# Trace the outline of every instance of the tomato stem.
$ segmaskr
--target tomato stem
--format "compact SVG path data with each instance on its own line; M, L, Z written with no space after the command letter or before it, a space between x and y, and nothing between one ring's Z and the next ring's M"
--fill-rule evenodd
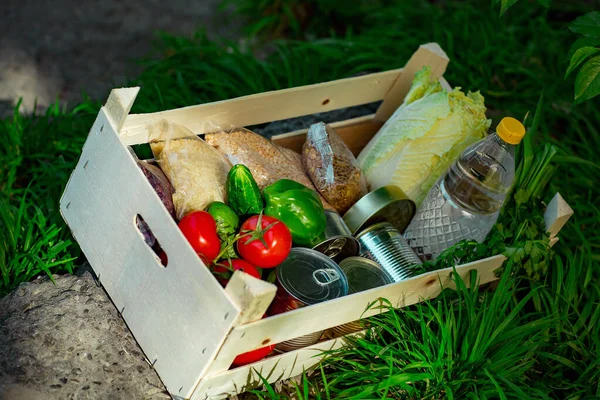
M267 250L269 248L264 238L264 234L275 225L280 222L278 221L272 222L264 228L262 228L262 210L258 216L258 220L255 228L251 230L245 230L237 234L231 242L226 246L223 249L213 261L213 265L217 261L233 247L237 241L246 237L250 238L243 244L248 244L255 240L259 240Z
M235 244L238 240L244 237L251 235L251 231L250 233L238 234L236 235L227 246L224 247L218 255L213 261L213 263L214 263L222 258L224 254L226 254Z

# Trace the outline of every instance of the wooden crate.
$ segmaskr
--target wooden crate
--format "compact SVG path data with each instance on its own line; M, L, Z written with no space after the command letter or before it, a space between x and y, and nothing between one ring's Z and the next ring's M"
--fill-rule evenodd
M415 72L427 65L447 89L448 85L442 76L450 60L436 43L420 46L404 68L352 78L260 94L151 114L128 114L140 88L114 89L92 127L79 160L61 199L61 212L102 284L149 360L174 398L210 399L241 392L262 373L271 382L296 375L316 364L320 350L340 347L342 340L332 339L295 351L273 356L251 365L230 369L231 361L241 353L339 325L381 312L374 308L363 314L368 304L382 296L399 308L439 295L443 287L452 286L449 269L432 272L403 281L260 320L275 295L275 286L237 271L224 290L188 244L136 163L126 146L148 142L145 124L164 118L187 127L197 134L204 133L206 121L224 126L247 126L384 100L377 112L369 116L336 122L333 126L354 152L358 153L401 103L410 86ZM471 270L477 270L480 285L496 280L494 272L506 260L501 254L486 259L456 267L457 272L465 279ZM572 212L558 194L546 212L548 230L555 236ZM144 218L168 256L168 267L163 267L136 227L135 219L139 214ZM300 151L306 131L299 131L274 137L274 141L289 148Z

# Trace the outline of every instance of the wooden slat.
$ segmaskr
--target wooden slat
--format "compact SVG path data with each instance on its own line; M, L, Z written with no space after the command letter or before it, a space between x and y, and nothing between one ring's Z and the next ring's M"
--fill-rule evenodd
M547 232L549 233L551 238L554 238L574 213L571 208L560 194L556 193L552 200L548 204L544 214L545 223Z
M124 143L130 145L148 142L148 136L145 128L148 123L152 123L164 118L187 127L195 133L200 134L214 130L215 124L222 128L230 128L234 126L247 126L317 113L374 102L383 99L397 76L401 73L399 69L357 77L275 91L240 97L228 100L148 114L132 114L127 117L120 133Z
M344 345L344 339L338 338L321 342L311 346L295 351L270 357L259 362L230 370L214 376L208 376L201 381L191 400L224 399L234 394L249 390L248 384L256 385L260 381L259 373L270 383L296 376L317 364L322 358L318 356L324 351L337 349ZM363 334L363 332L357 332L350 336Z
M128 115L140 89L139 87L133 87L131 88L127 88L113 89L110 94L105 106L106 113L118 133L123 125Z
M268 308L275 296L277 289L275 285L260 279L255 278L250 275L236 270L224 290L241 311L233 326L238 326L262 319Z
M387 299L397 308L404 307L437 296L442 290L440 284L451 287L450 276L453 269L449 268L435 271L404 281L358 293L274 316L235 328L228 337L215 362L261 347L266 343L277 343L314 332L330 328L384 311L375 308L363 313L369 304L380 297ZM467 276L471 270L477 270L480 284L488 283L496 279L494 271L501 266L506 257L499 255L456 267L457 272L468 282Z
M217 353L238 315L239 311L187 242L132 156L121 142L103 107L85 144L81 157L68 183L60 202L60 211L102 284L148 358L171 393L183 397L190 396L202 375ZM135 217L139 214L146 221L168 256L168 266L163 267L135 225Z
M403 102L406 95L410 89L415 74L425 66L431 67L431 74L432 78L441 78L443 75L449 62L448 57L437 43L428 43L430 44L421 45L417 51L412 56L403 69L403 72L394 83L389 92L375 114L374 119L381 122L385 122Z

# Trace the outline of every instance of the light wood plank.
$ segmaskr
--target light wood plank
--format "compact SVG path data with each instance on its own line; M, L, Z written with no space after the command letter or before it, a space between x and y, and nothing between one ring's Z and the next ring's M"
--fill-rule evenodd
M214 130L215 124L224 129L236 126L247 126L296 117L374 102L382 99L402 70L396 69L357 77L275 91L267 92L211 103L148 114L133 114L128 116L120 132L123 142L128 145L148 142L148 135L145 128L148 123L152 123L164 118L187 127L197 135Z
M131 88L124 88L114 89L111 91L105 106L106 113L118 133L123 125L139 92L140 88L138 87L133 87Z
M241 311L234 323L234 327L262 319L268 308L275 296L277 289L275 285L253 277L240 271L235 271L232 276L225 289L227 294L238 307Z
M225 291L241 311L234 323L234 326L238 326L262 319L275 296L277 289L275 285L253 277L240 271L235 271L232 277L226 286ZM206 374L212 374L228 370L232 363L236 355L231 354L222 358L217 356L205 373Z
M385 309L373 308L366 312L367 305L381 297L389 300L395 308L404 307L437 296L442 290L440 283L446 287L452 287L450 276L453 269L449 268L421 275L407 280L317 304L274 316L235 328L228 337L216 360L225 359L264 346L264 343L278 343L307 334L326 329L383 312ZM457 271L468 284L467 276L471 270L477 270L480 285L497 279L494 274L495 270L500 267L506 258L501 255L456 267Z
M146 355L171 393L184 397L190 396L202 375L217 353L239 313L238 309L186 241L127 148L121 142L103 107L85 144L81 157L68 183L60 202L60 210L96 274ZM150 227L168 256L168 267L163 267L154 253L146 244L135 224L136 214L141 215Z
M547 232L549 233L551 238L555 237L570 218L574 212L564 199L558 192L555 195L549 203L544 213L544 218Z
M450 60L446 54L437 43L428 43L420 46L407 63L403 69L401 74L390 89L389 93L385 96L384 100L377 111L374 118L376 121L385 122L403 102L406 95L409 91L415 74L425 66L431 67L431 77L437 79L442 77Z
M223 399L231 395L250 390L248 384L255 385L260 381L259 373L270 383L296 376L314 366L323 358L318 356L324 351L336 349L344 345L344 339L338 338L321 342L316 344L296 351L273 356L255 363L234 369L203 379L190 400ZM365 334L363 332L358 332L349 336Z

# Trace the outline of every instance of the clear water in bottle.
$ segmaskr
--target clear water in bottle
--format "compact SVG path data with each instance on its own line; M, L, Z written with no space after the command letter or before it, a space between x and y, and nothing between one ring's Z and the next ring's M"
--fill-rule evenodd
M500 210L514 179L515 169L514 153L515 145L519 143L525 133L525 128L517 119L507 117L500 122L496 132L467 148L431 189L404 233L405 239L422 260L435 260L440 253L460 241L467 239L482 242L490 231L497 220Z

